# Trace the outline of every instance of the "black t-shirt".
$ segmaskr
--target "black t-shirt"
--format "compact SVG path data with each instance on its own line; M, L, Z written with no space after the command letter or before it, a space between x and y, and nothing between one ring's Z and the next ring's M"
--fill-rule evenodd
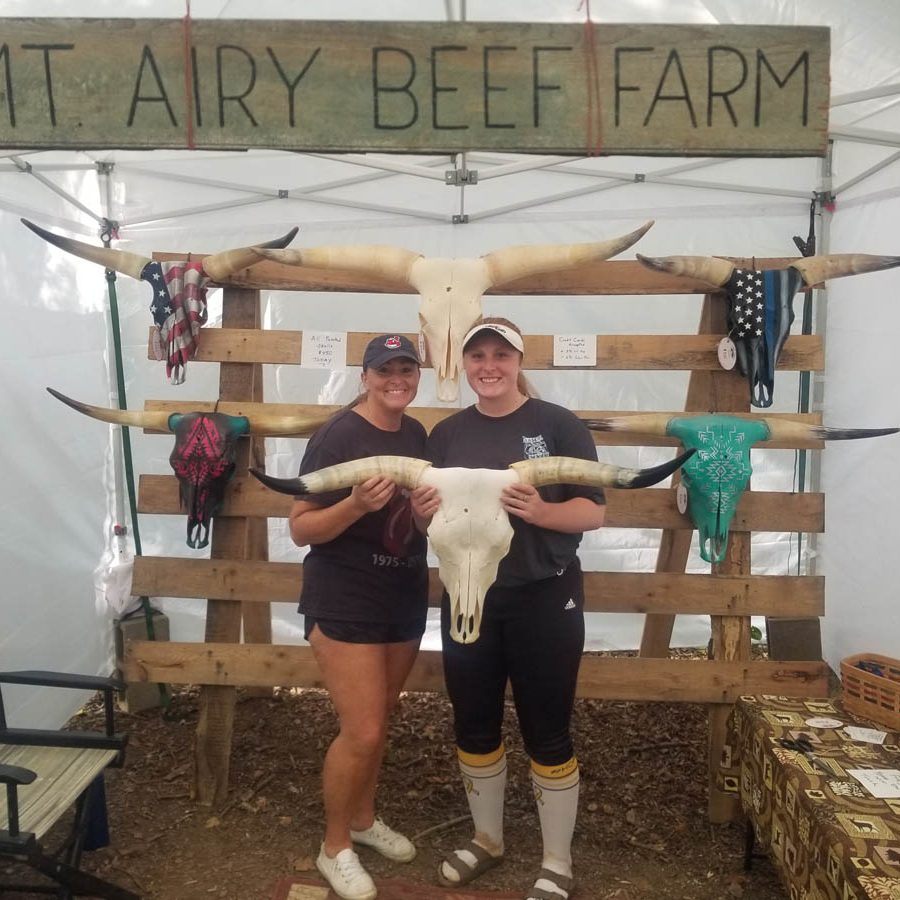
M562 407L537 399L529 399L515 412L503 417L487 417L471 406L437 424L429 435L425 455L435 466L504 469L514 462L546 456L567 456L597 461L593 438L589 430L574 414ZM555 576L575 560L582 533L568 534L537 527L511 515L514 534L509 553L500 563L496 585L514 586ZM560 502L576 497L584 497L600 504L606 503L602 488L568 485L550 485L538 488L544 501Z
M364 515L330 542L312 545L304 560L303 585L299 611L316 617L368 622L399 623L424 616L427 609L428 574L425 537L415 528L407 490L398 489L391 501L381 510ZM425 430L419 422L404 415L398 432L382 431L351 409L338 414L311 438L300 467L301 475L339 463L369 456L386 455L405 456L424 459ZM332 505L349 496L350 488L301 498L323 506Z

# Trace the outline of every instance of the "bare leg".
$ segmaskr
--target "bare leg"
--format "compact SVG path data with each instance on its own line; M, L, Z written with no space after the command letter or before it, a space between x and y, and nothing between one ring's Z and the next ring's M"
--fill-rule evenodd
M381 645L385 652L386 685L384 715L386 739L387 724L398 703L400 693L418 653L419 640ZM353 830L361 831L372 825L375 815L375 794L385 749L385 740L383 738L378 755L370 771L370 778L360 792L359 802L354 809L350 825Z
M323 770L323 791L326 815L325 852L330 857L351 846L350 825L365 829L374 821L374 793L384 748L389 711L394 707L401 686L415 657L417 642L398 644L356 644L336 641L326 637L316 626L310 636L310 642L338 715L340 730L326 754Z

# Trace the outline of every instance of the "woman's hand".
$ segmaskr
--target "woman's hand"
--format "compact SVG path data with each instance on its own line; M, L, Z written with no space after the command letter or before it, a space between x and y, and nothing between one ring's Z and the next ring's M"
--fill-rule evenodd
M506 512L534 525L540 525L545 515L548 504L540 495L533 485L522 483L515 483L504 488L501 495L501 505Z
M441 499L437 488L432 486L421 486L414 489L410 495L412 510L417 523L427 525L440 506Z
M389 502L396 489L395 483L389 478L385 476L375 476L353 487L350 498L356 507L364 514L380 510Z

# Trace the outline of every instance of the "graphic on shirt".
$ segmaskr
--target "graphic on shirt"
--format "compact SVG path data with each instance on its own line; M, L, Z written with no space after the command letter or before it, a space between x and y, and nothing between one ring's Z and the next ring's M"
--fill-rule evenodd
M527 436L522 437L523 443L524 459L532 459L550 456L550 452L542 435L538 435L533 437Z
M408 551L416 532L408 490L397 490L387 505L388 515L382 537L383 546L388 553L394 556L403 557L408 555Z

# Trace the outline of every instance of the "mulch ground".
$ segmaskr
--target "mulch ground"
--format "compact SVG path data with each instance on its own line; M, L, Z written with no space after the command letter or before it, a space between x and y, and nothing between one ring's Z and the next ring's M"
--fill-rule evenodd
M219 809L200 806L190 798L199 690L175 688L168 708L117 715L117 726L131 735L124 769L108 771L107 784L111 846L85 855L85 867L151 900L273 900L278 883L289 877L317 878L314 861L324 827L319 778L322 757L337 728L328 694L312 689L276 689L271 698L250 698L238 691L229 798ZM573 847L579 896L583 900L728 900L787 900L770 862L759 859L749 874L743 871L743 825L711 826L707 819L707 711L702 705L578 700L573 724L582 776L580 813ZM364 848L359 853L373 876L432 886L439 859L470 836L467 806L456 768L449 701L442 695L405 693L390 733L390 742L378 796L381 816L414 838L420 853L411 864L395 865ZM471 886L481 891L511 891L523 897L540 865L540 833L525 757L511 706L507 711L507 749L510 763L505 824L506 861ZM79 729L102 726L102 711L94 700L69 723Z

